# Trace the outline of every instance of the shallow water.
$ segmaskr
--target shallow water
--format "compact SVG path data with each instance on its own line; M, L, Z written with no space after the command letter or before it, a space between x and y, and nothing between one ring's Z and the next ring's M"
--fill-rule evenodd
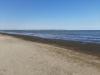
M6 30L0 32L5 32L11 34L27 35L30 36L37 36L42 38L55 39L67 40L78 41L88 43L86 42L95 43L100 43L100 31L98 30L13 30L5 31Z

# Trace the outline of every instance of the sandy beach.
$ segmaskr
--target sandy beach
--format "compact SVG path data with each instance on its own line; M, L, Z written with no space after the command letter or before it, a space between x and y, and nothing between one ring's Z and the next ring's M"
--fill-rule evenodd
M17 38L15 38L11 36L4 35L0 35L0 75L100 75L100 60L95 56L89 55L82 53L81 53L67 49L59 47L58 47L51 45L40 43L35 42L27 41Z

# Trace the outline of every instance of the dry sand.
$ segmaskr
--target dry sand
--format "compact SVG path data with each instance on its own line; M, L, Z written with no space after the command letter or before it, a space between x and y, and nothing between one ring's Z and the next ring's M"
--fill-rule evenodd
M100 75L100 60L98 59L94 56L84 54L73 51L66 49L45 44L33 42L23 40L9 36L0 35L0 75Z

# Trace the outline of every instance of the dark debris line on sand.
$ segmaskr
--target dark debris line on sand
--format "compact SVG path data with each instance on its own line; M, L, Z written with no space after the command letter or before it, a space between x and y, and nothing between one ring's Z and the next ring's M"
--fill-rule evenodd
M51 44L57 46L58 46L69 49L84 53L92 55L99 57L100 57L100 44L88 43L84 43L73 41L57 40L58 39L46 39L34 36L33 36L22 35L14 34L0 33L0 34L5 35L7 35L19 38L29 41L32 41L42 43Z

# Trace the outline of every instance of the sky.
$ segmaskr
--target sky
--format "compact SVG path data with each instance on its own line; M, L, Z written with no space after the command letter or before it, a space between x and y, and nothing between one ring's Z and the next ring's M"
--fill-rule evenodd
M27 30L31 29L38 30L52 30L50 29L55 30L53 29L60 30L100 30L100 0L0 0L0 29L3 30L10 30L14 29L19 30L25 29Z

